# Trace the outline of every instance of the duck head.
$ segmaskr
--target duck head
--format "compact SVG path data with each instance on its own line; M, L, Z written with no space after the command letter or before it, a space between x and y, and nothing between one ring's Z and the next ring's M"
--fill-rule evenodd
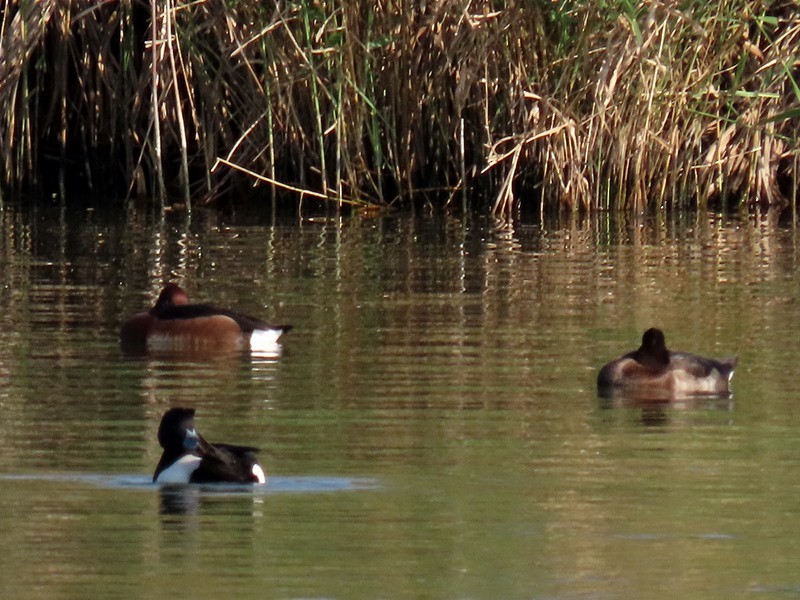
M189 304L188 296L182 288L176 284L172 283L168 283L162 290L154 306L150 311L151 314L157 314L170 307Z
M664 332L657 328L650 328L643 333L641 347L635 352L635 359L640 363L645 366L656 370L665 368L670 362L669 352L666 346Z
M195 409L177 407L169 410L163 415L158 432L158 440L164 450L176 453L181 453L186 451L193 452L199 448L203 440L197 432L195 427L194 420Z

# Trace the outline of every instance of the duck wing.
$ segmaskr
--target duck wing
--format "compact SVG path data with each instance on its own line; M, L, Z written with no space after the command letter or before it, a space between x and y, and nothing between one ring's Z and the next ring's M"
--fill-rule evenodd
M271 325L260 319L234 311L203 304L192 304L190 305L177 305L169 306L159 310L154 315L161 320L188 319L206 317L223 316L231 319L237 323L237 324L244 333L250 333L255 330L272 329L280 329L285 332L292 328L286 325L278 326Z
M222 315L226 316L230 316L231 311L220 309L210 305L200 304L188 304L186 305L170 305L156 310L153 314L158 318L164 320L185 319L189 319Z
M717 360L684 352L670 352L670 368L682 370L695 377L701 378L710 376L716 371L725 378L730 378L738 362L738 357L734 357L722 360Z
M282 327L273 326L260 319L233 311L224 309L217 309L219 314L226 316L234 320L245 333L251 333L255 330L260 330L282 328Z
M200 465L192 476L192 482L200 483L221 482L250 483L254 482L253 466L257 464L256 453L258 448L225 444L212 444L202 439L198 450L202 458Z

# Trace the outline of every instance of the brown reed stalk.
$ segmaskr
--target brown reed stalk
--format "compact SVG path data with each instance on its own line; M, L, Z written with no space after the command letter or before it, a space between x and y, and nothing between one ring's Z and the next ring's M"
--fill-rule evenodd
M615 208L634 211L715 204L774 204L795 200L800 92L796 51L800 38L800 16L790 0L725 0L715 3L674 4L665 0L611 1L602 6L581 0L553 3L450 0L422 4L405 0L337 3L332 0L300 0L290 3L126 0L98 3L87 0L4 1L0 31L0 146L5 164L0 184L16 190L46 181L51 170L91 187L105 177L126 193L205 203L252 187L316 192L324 199L406 204L421 195L445 205L458 190L500 216L510 216L519 205L536 202L546 209L593 210Z

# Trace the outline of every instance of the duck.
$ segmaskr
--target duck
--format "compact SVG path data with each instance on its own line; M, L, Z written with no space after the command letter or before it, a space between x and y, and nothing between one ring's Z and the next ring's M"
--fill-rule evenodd
M248 348L253 351L274 350L280 336L292 329L291 325L270 325L259 319L230 310L203 304L190 304L187 293L176 283L167 283L161 291L153 307L128 319L121 327L120 339L123 350L134 353L164 350L227 350Z
M209 443L199 433L194 424L195 408L175 407L166 411L162 417L158 431L158 439L163 451L153 476L153 482L160 484L215 483L221 482L262 484L266 482L266 476L263 468L256 459L258 448L219 443Z
M597 385L600 396L608 397L617 393L651 397L657 399L683 398L694 396L730 396L730 383L738 362L738 357L717 360L685 352L668 351L663 331L657 328L651 328L644 331L640 348L604 365L598 374Z

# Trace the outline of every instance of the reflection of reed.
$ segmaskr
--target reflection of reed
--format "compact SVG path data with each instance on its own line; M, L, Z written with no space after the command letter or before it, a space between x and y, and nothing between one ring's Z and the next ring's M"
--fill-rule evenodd
M758 215L739 220L700 215L641 220L610 215L533 224L513 223L499 231L481 221L396 219L350 220L296 226L224 225L195 211L183 255L174 249L184 230L164 227L157 270L148 245L161 225L142 220L96 223L90 236L75 220L48 225L0 211L11 234L0 241L0 292L5 307L0 316L0 471L26 473L54 463L63 471L151 473L159 453L154 431L166 405L196 403L218 428L209 438L250 440L268 450L267 472L365 473L387 481L387 490L324 498L275 494L261 507L249 500L164 493L159 499L164 528L198 524L203 538L164 535L155 545L226 541L226 548L247 560L274 552L276 566L310 548L294 565L300 580L308 564L355 571L427 573L417 595L426 595L433 580L446 597L467 577L493 583L498 575L570 573L580 594L599 573L616 573L643 554L640 543L618 543L619 535L684 535L678 541L658 538L658 554L680 574L690 573L715 550L697 540L711 515L741 525L742 507L764 507L762 515L782 515L793 506L793 487L782 487L795 436L787 424L797 395L792 362L800 319L795 304L796 232ZM147 304L150 277L177 270L210 296L248 310L266 308L297 324L280 360L177 360L173 357L127 358L118 353L118 321ZM596 368L624 350L654 323L666 328L677 347L720 356L742 349L742 368L733 383L745 396L734 405L602 406L595 397ZM85 517L88 497L106 496L81 490L71 496L75 518L53 520L65 503L48 495L45 506L29 513L25 502L3 495L19 520L9 522L9 540L26 540L31 532L76 541L97 538L98 518ZM158 564L151 531L121 532L139 544L125 558ZM127 492L113 498L129 508L127 523L141 523L141 515L155 509ZM770 534L753 540L768 553L784 520L766 521ZM76 569L92 563L98 547L82 543ZM262 509L275 517L259 523L268 533L249 527ZM720 560L720 572L738 572Z
M339 437L329 442L344 448L361 437L362 422L348 423L346 409L375 410L377 437L381 414L414 421L428 418L424 410L443 410L448 416L442 434L458 439L469 427L452 411L517 410L534 430L537 408L559 394L593 397L596 368L628 346L646 327L657 324L668 330L677 347L715 355L734 354L753 331L772 332L773 339L791 320L793 290L779 284L793 275L797 259L793 229L781 227L771 213L734 219L702 214L668 214L649 219L609 214L503 225L450 218L335 219L284 226L230 221L216 213L193 212L191 223L173 215L157 219L133 212L126 223L96 212L88 228L85 215L28 213L7 205L1 212L0 277L9 284L0 289L5 309L0 318L0 363L7 374L1 384L16 395L4 423L28 423L46 416L57 434L76 421L125 419L138 425L132 435L152 453L154 422L141 422L143 415L157 415L173 402L197 401L213 410L233 409L237 422L265 424L265 409L325 409L318 432ZM178 276L221 303L297 323L282 360L202 362L118 360L117 329L122 318L146 306L166 275ZM758 352L784 366L786 360L765 340ZM97 450L113 448L116 440L95 441ZM407 423L398 425L398 435L408 434ZM786 380L785 368L773 381Z

